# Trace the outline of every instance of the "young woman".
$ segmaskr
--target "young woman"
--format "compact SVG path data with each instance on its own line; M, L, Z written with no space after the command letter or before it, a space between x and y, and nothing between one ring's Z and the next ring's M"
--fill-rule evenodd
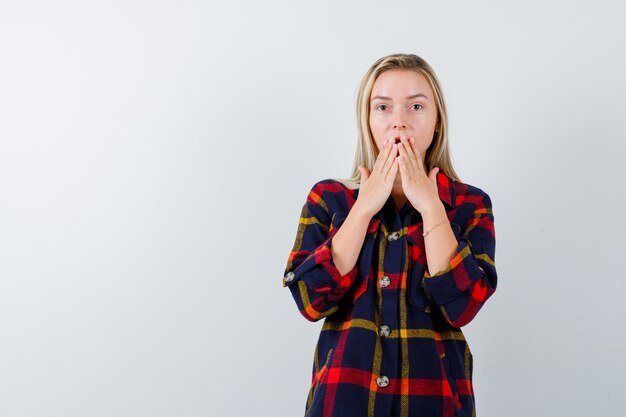
M302 209L295 241L283 277L283 286L289 288L301 314L311 322L325 318L314 354L311 385L305 408L305 416L318 417L442 416L446 417L475 416L475 403L472 382L473 356L460 328L470 322L496 289L494 217L490 197L481 189L460 181L453 169L448 148L446 108L440 84L432 68L417 55L395 54L377 60L363 77L357 97L359 139L351 179L323 179L314 184Z

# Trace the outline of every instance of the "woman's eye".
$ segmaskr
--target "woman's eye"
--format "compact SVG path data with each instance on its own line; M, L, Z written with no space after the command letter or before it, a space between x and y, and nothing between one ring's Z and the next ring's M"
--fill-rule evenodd
M415 105L411 105L415 108L415 106L419 106L419 108L423 107L419 104L413 104ZM415 109L418 110L420 109Z
M378 104L377 109L382 110L384 111L387 107L386 105L382 104L380 105L379 106Z

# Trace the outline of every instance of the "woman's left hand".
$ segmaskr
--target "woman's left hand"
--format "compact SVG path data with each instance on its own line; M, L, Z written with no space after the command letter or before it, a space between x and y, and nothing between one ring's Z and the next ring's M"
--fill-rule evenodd
M423 159L413 139L402 136L399 146L399 165L403 191L406 197L416 210L423 214L428 211L434 208L441 203L438 192L436 176L439 168L435 167L426 175Z

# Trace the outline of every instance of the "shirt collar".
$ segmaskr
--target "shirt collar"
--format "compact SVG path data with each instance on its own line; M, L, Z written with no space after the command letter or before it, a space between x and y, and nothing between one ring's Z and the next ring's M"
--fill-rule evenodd
M442 201L447 204L448 207L453 208L456 206L456 190L454 184L454 180L441 171L438 171L436 176L439 196Z

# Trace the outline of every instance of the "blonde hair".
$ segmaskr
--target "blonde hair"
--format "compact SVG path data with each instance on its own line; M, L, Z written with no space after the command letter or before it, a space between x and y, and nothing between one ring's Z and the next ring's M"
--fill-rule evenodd
M425 60L416 55L399 53L385 56L377 60L366 73L362 80L357 94L356 109L358 133L358 142L350 178L335 178L351 190L360 187L361 176L358 166L363 166L371 172L378 154L369 125L370 105L369 101L374 84L379 75L386 71L393 69L403 69L415 71L423 75L429 84L434 94L438 112L438 117L435 136L425 155L426 173L436 166L445 174L456 181L460 180L453 168L449 152L447 132L447 113L442 89L433 69Z

